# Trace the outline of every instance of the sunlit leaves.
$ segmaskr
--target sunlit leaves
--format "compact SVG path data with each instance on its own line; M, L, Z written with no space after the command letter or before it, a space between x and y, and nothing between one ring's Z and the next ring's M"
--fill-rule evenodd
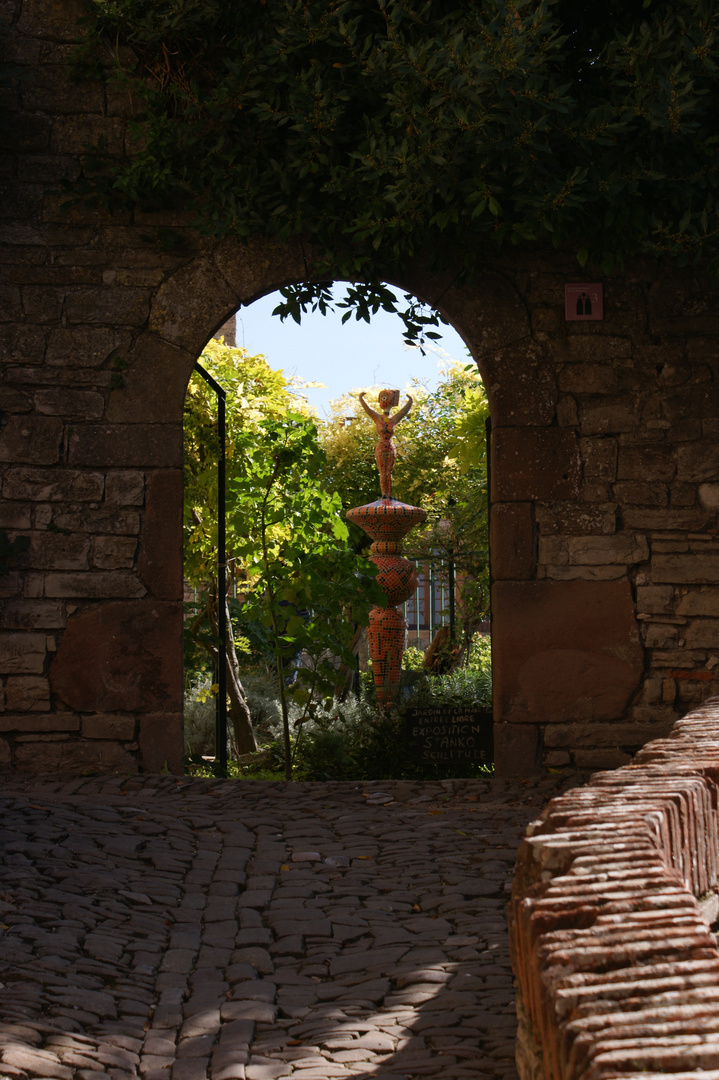
M487 488L485 427L488 411L486 393L474 364L452 365L442 374L437 389L430 392L418 383L407 387L415 400L412 410L396 429L397 460L394 472L394 496L422 506L429 514L425 527L413 530L404 546L417 556L436 554L445 565L449 547L458 570L463 575L461 588L468 618L479 618L488 605L487 546ZM353 395L347 395L333 405L334 419L322 427L322 440L327 451L326 485L339 492L347 509L378 498L378 482L374 454L376 435L374 425L359 407ZM352 542L363 548L368 539L352 526ZM347 417L354 414L355 418L348 424Z

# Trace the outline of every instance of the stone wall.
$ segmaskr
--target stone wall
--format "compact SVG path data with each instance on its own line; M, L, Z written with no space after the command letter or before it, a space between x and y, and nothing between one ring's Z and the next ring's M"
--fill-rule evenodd
M542 395L532 417L527 405L495 420L493 552L497 692L501 720L542 725L543 762L549 766L613 767L627 762L633 750L689 708L719 691L719 540L716 529L719 504L719 402L717 391L717 329L714 296L698 281L664 267L644 267L605 283L605 321L567 324L556 301L561 294L561 274L529 270L527 294L537 358L536 377L525 378L530 404ZM536 639L548 637L547 651L537 652ZM540 407L548 427L538 429ZM529 755L531 738L521 744Z
M187 380L203 344L242 306L288 282L302 280L312 265L311 244L200 239L178 214L109 212L68 204L63 185L78 185L85 149L101 136L119 159L129 146L127 99L91 84L73 84L67 71L81 7L75 0L5 0L1 10L10 21L8 58L20 75L5 95L13 147L2 163L2 281L0 285L0 465L3 471L0 529L31 539L28 551L7 561L0 618L0 764L35 770L180 770L182 753L181 680L181 422ZM492 552L497 766L500 772L527 775L538 766L594 768L621 765L647 739L665 732L685 709L718 692L719 636L719 427L717 291L690 272L643 262L605 280L604 321L566 323L563 285L578 279L574 258L487 253L484 271L465 288L412 264L394 282L438 307L461 333L485 377L492 411Z
M593 777L590 783L552 801L537 822L531 824L519 850L510 913L512 960L518 983L518 1068L521 1080L601 1080L612 1077L714 1074L719 1067L719 949L711 926L718 918L719 833L717 820L719 725L719 698L695 710L676 724L669 738L650 742L629 766Z

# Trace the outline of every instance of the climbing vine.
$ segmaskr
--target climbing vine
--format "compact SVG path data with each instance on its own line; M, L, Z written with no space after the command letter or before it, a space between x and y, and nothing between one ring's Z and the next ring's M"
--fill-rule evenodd
M550 247L574 251L580 263L609 271L627 256L641 253L719 267L719 175L717 169L717 5L710 0L624 0L614 5L575 0L315 0L88 0L87 39L75 62L78 73L120 86L132 102L134 150L114 161L101 144L88 156L80 183L80 196L126 207L175 207L191 213L197 227L211 234L311 239L315 267L356 284L343 302L360 319L395 301L377 284L412 257L471 276L491 246ZM285 291L284 316L328 303L324 285L309 282ZM421 339L433 317L410 305L405 316L410 338Z

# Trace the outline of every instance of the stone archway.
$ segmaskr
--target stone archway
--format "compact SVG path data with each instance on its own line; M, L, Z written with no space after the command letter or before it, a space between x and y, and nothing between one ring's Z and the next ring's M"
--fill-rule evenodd
M127 726L127 713L138 717L137 742L141 769L180 768L182 749L181 655L182 497L182 407L189 374L206 341L237 308L307 274L301 247L227 242L190 261L166 279L153 296L149 318L128 353L122 387L111 393L103 422L78 426L70 437L70 458L75 464L104 466L115 485L137 473L144 476L144 511L133 591L113 597L111 582L101 605L89 606L70 620L51 667L51 688L68 709L107 718L106 735ZM551 703L559 693L565 710L572 711L572 679L582 701L591 693L591 671L602 679L608 658L631 633L631 598L627 587L536 581L537 547L534 503L577 498L581 466L576 433L556 426L557 391L550 348L532 333L527 307L510 275L490 270L468 290L414 268L394 283L437 307L465 340L485 380L493 418L492 487L493 612L496 641L496 741L499 772L529 772L538 762L540 725L551 720ZM621 711L639 676L636 633L630 658L611 660L613 676L620 672L621 695L606 693L600 717ZM524 610L536 612L535 624L552 628L554 675L544 695L540 686L548 651L521 630ZM575 649L577 615L588 608L607 611L597 655L586 634L583 649Z

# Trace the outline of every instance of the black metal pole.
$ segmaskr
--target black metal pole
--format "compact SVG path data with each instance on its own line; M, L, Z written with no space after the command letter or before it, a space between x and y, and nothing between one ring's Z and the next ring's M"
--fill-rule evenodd
M449 616L450 642L454 645L455 637L455 572L454 549L450 548L448 552L448 575L449 597Z
M491 634L492 618L491 593L493 583L492 564L492 556L491 545L489 545L489 537L491 526L492 500L491 489L491 471L492 467L491 448L491 444L492 426L491 417L487 417L485 424L486 446L486 465L487 487L487 525L488 547L488 581L490 596L489 610L490 622L490 632Z
M217 557L217 592L218 648L218 667L217 678L218 686L216 720L216 751L215 770L217 775L227 777L227 695L226 672L227 639L226 600L226 393L220 384L196 361L195 368L216 394L218 407L217 430L219 447L218 460L218 534Z

